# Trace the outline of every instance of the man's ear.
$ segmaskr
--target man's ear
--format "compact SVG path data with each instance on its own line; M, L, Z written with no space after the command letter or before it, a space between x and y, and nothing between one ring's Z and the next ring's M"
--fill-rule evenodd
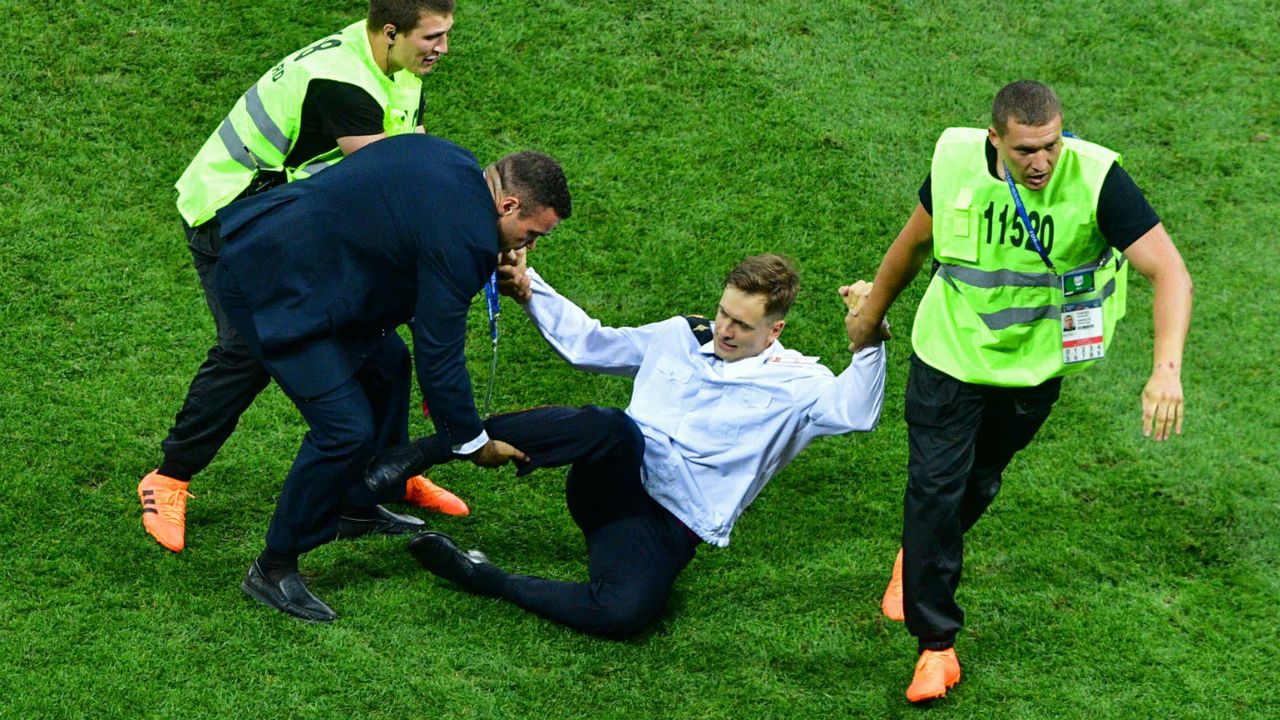
M498 206L499 214L504 216L512 213L519 209L520 205L519 197L513 196L506 196L499 201Z
M785 320L778 320L773 325L770 331L769 342L771 343L778 338L785 327Z

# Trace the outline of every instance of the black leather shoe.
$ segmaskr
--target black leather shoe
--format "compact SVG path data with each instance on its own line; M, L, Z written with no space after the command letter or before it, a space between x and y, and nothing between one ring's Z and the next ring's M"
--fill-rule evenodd
M418 535L409 541L409 551L426 570L441 578L459 585L468 591L485 594L477 587L474 580L477 570L483 566L492 566L487 557L479 550L462 551L449 536L442 533L428 531Z
M422 472L419 468L425 468L427 464L424 460L423 453L411 443L385 450L377 455L371 462L364 479L366 486L376 494L380 494L394 485Z
M255 559L241 585L242 590L252 598L268 606L290 615L309 622L331 622L338 616L330 607L309 591L298 572L293 572L287 575L279 582L273 582L262 569Z
M401 535L422 530L425 526L425 522L417 517L392 512L379 504L369 508L347 508L343 510L338 523L337 539L350 539L369 534L393 535Z
M370 463L364 478L365 485L376 494L380 494L416 475L424 474L431 466L453 460L453 453L444 436L433 435L424 437L410 443L384 450L376 455Z

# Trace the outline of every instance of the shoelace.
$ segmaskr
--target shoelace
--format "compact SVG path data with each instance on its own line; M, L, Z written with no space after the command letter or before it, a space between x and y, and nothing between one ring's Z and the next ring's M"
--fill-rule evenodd
M180 525L185 523L185 507L187 498L196 497L184 489L170 488L155 488L156 507L161 518L165 521Z

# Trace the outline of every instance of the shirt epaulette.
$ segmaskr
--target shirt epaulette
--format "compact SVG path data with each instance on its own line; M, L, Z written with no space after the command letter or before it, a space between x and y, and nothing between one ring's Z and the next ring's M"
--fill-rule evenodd
M706 317L698 315L684 315L680 317L683 317L689 325L690 330L696 338L699 345L703 345L712 340L713 334L710 324Z

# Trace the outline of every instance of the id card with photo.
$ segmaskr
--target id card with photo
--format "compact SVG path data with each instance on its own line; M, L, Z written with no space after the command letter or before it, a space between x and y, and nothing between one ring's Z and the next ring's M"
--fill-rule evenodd
M1062 343L1064 364L1069 364L1100 359L1104 356L1103 331L1103 311L1101 298L1074 303L1064 304L1061 310Z

